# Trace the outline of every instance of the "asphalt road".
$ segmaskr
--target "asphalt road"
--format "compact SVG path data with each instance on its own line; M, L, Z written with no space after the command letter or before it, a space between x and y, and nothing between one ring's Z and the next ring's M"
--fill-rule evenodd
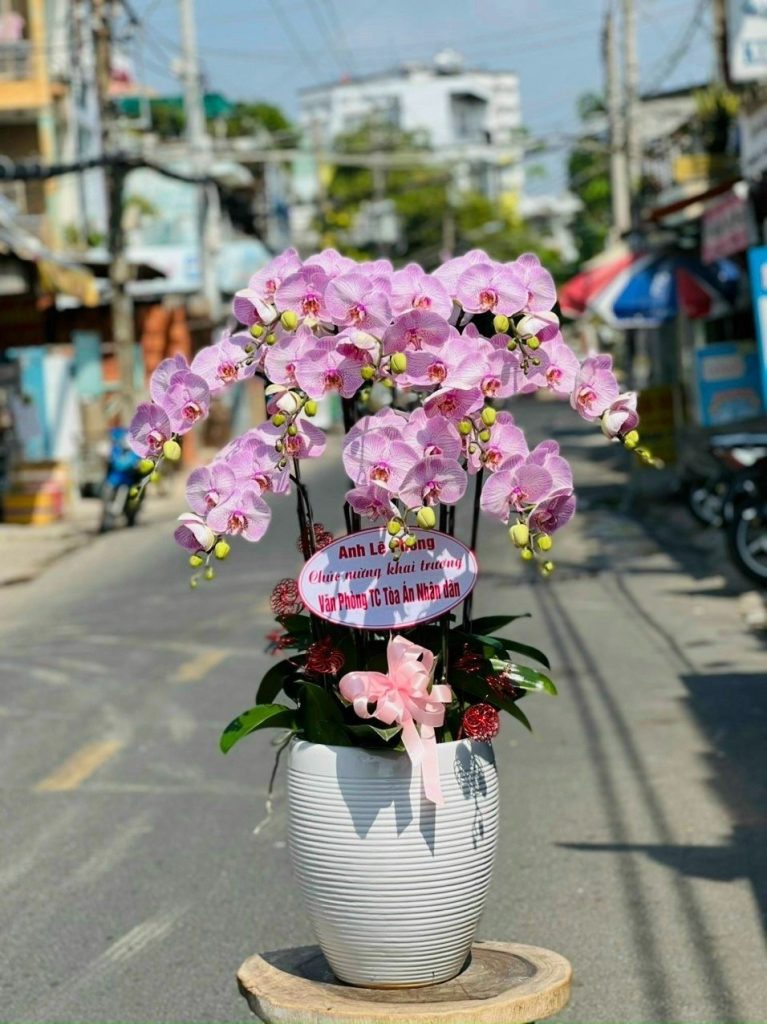
M281 782L272 820L258 831L273 754L268 733L250 738L225 758L216 747L221 726L249 704L268 659L261 639L269 626L268 595L275 581L299 568L292 508L282 503L267 544L238 547L216 581L190 593L184 563L162 524L99 538L34 581L0 592L0 1021L233 1021L250 1019L233 981L237 965L252 952L312 941L287 864ZM599 440L573 424L567 411L541 404L524 411L535 431L567 425L560 433L583 485L583 510L558 549L559 572L545 584L526 574L500 531L486 530L478 552L483 575L475 606L479 612L533 611L524 637L551 650L561 696L526 700L535 735L508 721L496 743L502 783L502 830L493 893L480 931L483 937L545 945L568 955L575 967L573 1002L560 1021L750 1021L767 1019L767 976L764 969L767 896L767 679L764 648L740 623L736 603L711 565L709 537L689 531L654 534L621 512L621 472ZM312 481L320 519L336 530L342 525L332 500L339 475L325 469Z

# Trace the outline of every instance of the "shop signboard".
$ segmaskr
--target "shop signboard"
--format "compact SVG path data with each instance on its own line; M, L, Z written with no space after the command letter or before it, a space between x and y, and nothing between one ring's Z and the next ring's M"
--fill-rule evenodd
M729 75L733 82L751 82L767 77L767 0L727 0L727 18Z
M730 193L727 197L706 211L702 223L702 258L705 263L710 263L747 250L750 244L754 241L748 203L734 193Z
M721 342L708 345L696 351L696 371L700 424L704 427L713 427L739 422L757 417L763 412L763 407L757 348L752 342Z
M757 358L761 380L761 391L764 401L767 401L767 246L759 246L748 249L748 256L749 276L758 352Z

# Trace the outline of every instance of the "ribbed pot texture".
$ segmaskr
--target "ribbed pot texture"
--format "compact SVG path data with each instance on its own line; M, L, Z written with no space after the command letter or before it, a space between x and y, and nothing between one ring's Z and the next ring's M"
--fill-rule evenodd
M486 899L494 860L498 823L498 783L492 745L467 739L438 745L440 777L446 804L438 808L423 797L419 770L414 771L406 754L321 745L298 740L290 745L288 764L289 845L292 863L318 942L336 977L350 984L373 987L402 987L443 982L457 975L466 961Z

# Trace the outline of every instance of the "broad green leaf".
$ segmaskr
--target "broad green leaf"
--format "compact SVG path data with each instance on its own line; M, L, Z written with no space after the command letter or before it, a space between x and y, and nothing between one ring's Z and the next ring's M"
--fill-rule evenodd
M304 639L311 635L311 621L308 615L286 615L278 617L277 621L285 628L288 633L298 638Z
M509 651L514 651L534 660L538 661L550 669L551 665L546 654L535 647L517 641L502 637L497 638L502 643L505 649Z
M524 613L519 615L501 616L490 616L482 617L472 620L471 627L471 632L477 634L490 634L521 618L529 618L531 613Z
M300 705L302 730L304 738L311 742L333 745L349 746L349 741L339 701L319 685L312 683L304 683L300 689Z
M533 732L532 727L526 715L517 705L512 703L510 707L505 707L504 710L523 724L528 731Z
M521 722L527 728L532 731L530 724L526 716L517 706L515 702L506 698L488 686L484 681L466 673L458 673L461 680L460 686L465 691L475 696L497 708L506 712Z
M283 660L272 666L264 675L258 688L256 696L256 704L271 704L282 690L286 681L295 674L295 668L289 660Z
M245 736L255 731L265 728L283 728L296 729L296 716L294 710L278 704L260 704L243 713L233 720L225 729L220 738L220 748L225 754Z
M369 723L364 723L357 725L345 725L345 729L354 735L364 737L372 733L385 742L389 742L401 732L401 726L382 727L373 725Z
M557 688L549 677L535 669L500 659L492 658L491 664L495 672L503 672L506 678L514 685L529 691L547 692L552 695L557 695Z

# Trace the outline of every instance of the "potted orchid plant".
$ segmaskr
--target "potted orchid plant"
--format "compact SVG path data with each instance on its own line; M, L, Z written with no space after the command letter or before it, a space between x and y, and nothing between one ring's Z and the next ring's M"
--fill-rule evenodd
M253 705L224 728L220 744L224 752L258 729L279 729L288 747L289 838L292 860L320 945L339 979L361 985L400 986L442 981L457 975L466 959L488 890L497 833L498 786L491 743L503 712L530 727L519 701L532 691L556 694L546 655L513 635L515 615L473 616L477 532L483 515L505 528L522 558L550 576L553 536L575 513L572 472L553 440L531 449L506 405L514 396L544 389L569 402L577 413L650 462L649 452L638 447L636 395L621 392L608 355L579 360L560 334L553 278L533 254L502 265L475 249L427 273L414 263L397 271L385 260L359 264L329 249L303 261L290 249L259 270L233 301L237 329L187 362L179 356L159 364L150 381L151 401L138 406L130 431L148 481L161 461L180 457L179 439L207 414L212 396L258 373L266 382L268 421L227 444L210 465L192 471L187 488L189 507L175 533L193 568L192 587L230 553L230 538L260 542L281 499L293 496L297 509L301 574L278 582L270 597L278 628L269 638L273 651L285 653L263 676ZM313 422L319 401L337 394L344 412L341 457L350 484L343 501L346 532L337 538L313 518L307 466L325 453L329 438ZM465 500L471 506L471 525L463 539L456 535L456 505Z

